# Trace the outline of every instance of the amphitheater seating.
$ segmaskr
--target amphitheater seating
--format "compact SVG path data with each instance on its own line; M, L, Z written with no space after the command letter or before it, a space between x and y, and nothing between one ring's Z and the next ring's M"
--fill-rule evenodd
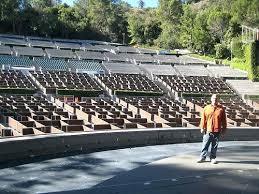
M156 55L157 53L157 51L143 48L139 48L137 49L140 54L149 54Z
M57 101L55 103L48 101L45 97L21 96L8 96L6 97L0 96L0 104L1 110L0 115L1 123L4 123L13 129L9 136L40 135L52 133L77 132L77 131L86 132L94 130L124 129L154 127L163 127L162 123L154 123L148 118L142 117L134 111L130 110L127 108L108 98L102 99L89 99L85 101L68 103L66 104L66 108L74 110L74 114L66 110L60 106L63 102Z
M71 104L71 106L80 108L83 112L97 117L112 125L116 126L119 129L143 128L150 127L162 127L164 126L160 123L156 123L132 110L116 102L106 98L104 99L88 99L87 101L75 103Z
M154 56L159 63L164 64L164 63L167 64L167 63L172 64L184 65L188 64L192 65L196 64L197 65L207 64L208 62L198 59L194 58L184 55L176 56L178 55L154 55Z
M234 80L228 79L230 80L226 80L226 82L240 94L243 96L246 95L259 95L259 82L253 82L249 80Z
M104 61L105 59L105 55L103 53L99 52L90 52L86 51L88 52L82 51L76 51L76 53L79 57L81 59L91 60Z
M63 71L56 72L52 71L44 72L35 71L35 72L31 71L32 76L40 83L40 85L47 89L49 88L52 89L56 88L60 89L64 89L73 90L73 89L78 90L88 90L86 91L95 90L101 90L100 86L99 86L95 80L94 80L87 74L76 73ZM51 89L50 92L45 92L47 93L51 93Z
M34 66L33 61L31 60L27 57L17 57L5 55L0 55L0 64L4 65L8 65L18 67L30 67Z
M195 76L197 75L202 76L206 76L210 75L210 72L202 65L198 65L193 64L189 65L175 65L174 68L181 74L179 75L190 76Z
M117 52L120 53L139 53L137 49L133 47L127 46L118 46L116 49Z
M55 44L56 44L58 48L63 49L69 49L73 50L72 49L76 50L80 50L81 46L78 42L74 42L60 41L56 41Z
M112 74L110 75L98 75L98 77L101 81L103 83L110 89L113 91L118 90L137 91L156 92L161 92L162 94L162 90L158 87L159 86L145 76L144 75L136 74Z
M155 60L161 64L180 64L182 63L180 59L180 58L175 55L154 55Z
M245 80L232 80L222 81L226 78L234 78L245 79L248 75L241 71L233 69L227 66L210 65L201 60L186 56L166 55L157 55L155 51L97 41L84 41L53 39L17 36L0 36L0 64L5 68L31 69L35 67L42 71L32 71L28 74L15 70L0 70L0 131L3 125L12 128L10 136L36 135L42 135L50 133L60 133L77 131L86 132L96 130L125 129L137 128L142 129L148 128L175 127L197 127L200 120L200 113L205 105L209 103L209 94L218 93L224 97L220 102L224 107L227 114L228 126L259 127L259 112L258 107L245 102L237 97L236 91L242 95L258 95L259 84ZM41 89L44 93L57 95L52 102L48 101L44 95L30 96L9 95L6 93L14 90L35 92ZM166 89L171 95L175 94L175 99L165 97L166 93L159 86ZM95 97L80 96L80 92L87 92ZM112 95L112 99L104 94L103 87ZM68 95L74 95L77 97L60 96L59 90ZM151 80L141 73L145 73L156 81ZM8 134L8 129L6 133L0 132L0 136ZM147 97L152 94L160 97ZM50 58L44 58L45 52ZM109 74L103 75L106 70ZM171 94L167 89L172 90Z
M20 35L8 34L0 34L0 37L6 38L17 39L25 39L25 36Z
M24 39L21 35L21 37L19 36L11 36L13 37L7 36L0 36L0 41L1 45L14 45L27 46L28 44Z
M21 71L9 70L0 70L0 88L10 88L27 89L32 89L32 90L36 89L36 87L32 81L30 80L28 76L24 75ZM5 91L0 91L3 92Z
M54 58L76 58L75 54L70 50L65 50L49 49L45 49L46 53L47 52L49 57Z
M100 46L96 45L85 45L84 47L86 51L99 52L105 52L105 49Z
M103 64L105 68L106 68L109 73L119 73L132 74L136 74L141 73L141 71L137 65L129 63L110 63L104 62Z
M161 81L165 84L170 87L172 91L184 93L189 93L198 94L196 93L205 94L203 95L208 94L214 93L225 94L231 95L231 94L235 95L234 91L227 83L222 80L218 78L202 76L180 76L176 75L170 76L171 75L165 76L166 75L162 76L162 75L157 77L161 79Z
M147 54L129 54L127 55L129 59L129 60L135 63L151 63L155 62L155 58L151 55Z
M220 104L224 107L226 112L227 118L228 127L234 126L237 127L254 127L259 126L259 111L253 107L250 106L243 102L242 99L235 97L230 97L232 98L222 99L220 100ZM198 99L196 98L191 100L191 103L195 104L196 109L202 110L200 109L211 102L209 99Z
M191 57L187 55L181 55L183 56L179 56L179 58L181 62L181 64L196 64L196 65L200 64L200 65L204 64L208 64L208 61L203 60L196 58Z
M0 115L1 123L5 123L12 128L12 132L9 136L38 135L42 135L50 133L57 133L99 130L120 129L166 127L198 127L200 119L200 110L207 102L207 100L191 100L184 103L163 97L126 97L119 100L120 103L113 101L108 98L88 99L85 101L67 103L65 107L74 111L67 111L59 105L48 101L43 97L21 96L16 96L6 97L0 96L0 104L1 110ZM259 114L254 108L247 105L241 101L236 100L232 101L220 101L225 108L228 119L228 127L235 126L248 127L259 126ZM162 123L153 121L160 116ZM127 102L130 105L123 104L123 101Z
M140 64L139 66L144 69L151 74L158 75L176 75L178 74L175 69L176 68L174 68L170 65L165 65L149 64Z
M14 49L16 53L17 56L29 56L40 57L44 57L45 55L45 54L41 48L37 48L25 47L16 47L18 46L14 47Z
M34 58L34 60L35 64L36 64L43 70L48 70L53 71L51 70L60 71L68 71L69 69L68 65L64 60L58 59L39 58Z
M4 123L13 129L10 136L41 135L52 133L76 132L80 131L85 132L96 130L123 129L139 128L172 127L198 127L200 119L200 109L208 103L207 99L193 99L185 103L164 97L127 97L121 98L116 102L108 98L104 98L88 99L84 101L74 102L67 102L65 107L74 111L68 111L64 109L62 103L57 104L49 101L43 96L39 97L29 96L0 96L0 105L1 109L0 114L1 123ZM236 99L231 101L223 101L219 102L225 107L228 119L228 127L235 126L248 127L259 126L259 114L254 108L247 105L240 100ZM162 122L160 123L154 120L159 117ZM145 117L149 115L151 117ZM124 102L128 104L127 106Z
M26 96L8 96L6 97L0 96L0 105L2 110L5 110L0 113L1 117L1 122L4 122L12 128L12 132L10 136L36 135L42 135L50 133L58 133L78 131L93 131L88 127L91 127L91 124L81 119L77 119L76 115L69 112L42 97Z
M57 47L51 40L45 39L47 40L43 39L30 39L30 46L33 47L48 48L57 48Z
M109 46L107 45L95 45L87 44L85 45L84 46L85 50L87 51L96 52L106 52L110 50L108 49L106 49L103 47L108 46L109 49Z
M121 99L153 115L156 115L166 120L167 121L165 124L171 127L196 127L199 125L200 117L199 115L200 113L192 109L188 106L187 105L175 100L165 97L126 97Z
M103 44L99 45L94 45L99 47L103 49L105 49L103 50L107 52L110 51L108 52L114 51L115 53L116 47L115 46L108 44Z
M12 53L12 52L9 46L6 46L0 45L0 54L3 55L11 55Z
M112 62L125 62L129 61L128 56L125 54L115 54L108 52L107 53L106 51L105 56L107 59L107 61Z
M72 70L73 70L77 72L82 72L86 71L89 72L104 73L104 69L103 68L100 64L100 63L92 61L78 60L69 60L69 64Z
M207 68L213 75L213 76L217 77L228 78L247 78L247 72L242 71L237 69L234 69L229 66L225 66L221 65L220 66L212 65L208 65Z

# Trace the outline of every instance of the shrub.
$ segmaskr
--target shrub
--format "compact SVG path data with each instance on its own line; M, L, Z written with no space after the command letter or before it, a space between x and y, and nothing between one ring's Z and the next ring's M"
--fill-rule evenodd
M240 58L240 59L244 58L244 47L242 42L241 37L236 37L232 39L232 51L233 57Z
M259 70L257 62L257 57L258 59L257 53L259 50L258 42L256 43L252 43L247 45L245 49L246 66L247 66L248 71L248 75L249 79L253 81L257 81L259 78Z
M230 56L230 52L226 45L224 44L216 44L215 46L216 58L219 59L229 58Z

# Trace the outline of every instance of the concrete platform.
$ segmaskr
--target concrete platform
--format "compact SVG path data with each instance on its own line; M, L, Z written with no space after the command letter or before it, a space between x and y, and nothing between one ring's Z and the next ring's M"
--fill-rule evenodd
M197 164L196 160L198 157L201 143L150 146L137 148L116 150L67 157L41 161L9 168L4 168L0 170L0 192L17 193L63 193L120 194L166 194L170 193L215 194L221 193L234 194L240 193L247 194L259 194L259 142L220 142L220 146L218 154L218 159L219 163L214 165L209 162Z

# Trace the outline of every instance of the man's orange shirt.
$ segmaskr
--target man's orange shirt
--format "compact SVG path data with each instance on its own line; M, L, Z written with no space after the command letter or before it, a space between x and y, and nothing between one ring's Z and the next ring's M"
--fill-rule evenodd
M213 106L212 104L205 106L205 107L201 116L200 127L202 129L203 129L208 132L218 132L225 131L227 126L226 115L224 110L222 106L220 105Z

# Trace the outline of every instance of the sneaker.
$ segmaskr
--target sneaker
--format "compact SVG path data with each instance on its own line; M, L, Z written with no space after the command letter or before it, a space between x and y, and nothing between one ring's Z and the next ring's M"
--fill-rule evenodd
M197 163L202 163L206 161L206 158L201 158L197 160Z
M211 164L217 164L218 163L216 159L211 159Z

